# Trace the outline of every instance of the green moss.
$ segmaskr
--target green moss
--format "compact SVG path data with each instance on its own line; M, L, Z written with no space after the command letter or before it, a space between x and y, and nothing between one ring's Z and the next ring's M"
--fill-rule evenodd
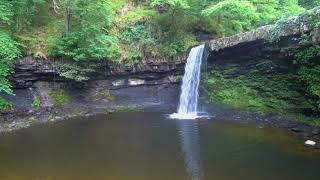
M1 97L0 98L0 113L2 111L11 110L13 108L13 104L10 102Z
M56 91L51 91L49 94L51 97L53 101L54 105L54 106L58 107L63 106L71 102L72 100L72 98L66 94L66 92L62 90L54 90Z
M102 100L109 101L114 101L115 99L115 98L111 93L110 91L106 90L104 91L100 91L94 94L90 99L93 101L98 101Z
M248 69L242 69L240 65L230 65L226 67L218 68L213 69L209 75L209 78L206 84L206 90L208 94L210 102L219 103L228 107L229 107L253 111L264 115L271 114L275 114L295 120L306 122L314 125L319 124L319 119L315 116L310 115L308 112L314 108L314 104L310 102L307 96L305 96L305 91L304 87L296 85L299 81L299 77L296 73L290 72L284 73L273 71L276 65L272 62L267 60L250 67L245 67Z
M140 112L144 110L144 107L142 106L131 105L131 106L129 105L127 106L115 106L108 109L106 109L106 112L110 113L117 112Z

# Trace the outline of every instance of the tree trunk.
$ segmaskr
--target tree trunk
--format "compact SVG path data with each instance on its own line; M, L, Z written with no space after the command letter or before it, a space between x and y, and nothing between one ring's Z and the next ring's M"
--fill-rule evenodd
M66 7L65 10L65 28L67 34L69 31L70 33L72 24L71 19L72 21L72 16L71 12L70 7Z

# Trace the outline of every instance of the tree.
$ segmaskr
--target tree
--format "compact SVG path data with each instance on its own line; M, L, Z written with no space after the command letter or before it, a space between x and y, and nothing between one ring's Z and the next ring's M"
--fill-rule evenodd
M279 4L278 0L249 0L255 7L257 10L256 12L258 17L257 22L258 23L254 25L256 26L260 26L268 24L273 23L279 18L278 12L278 8Z
M52 0L54 9L54 11L58 14L60 13L60 9L63 9L64 19L65 27L65 31L67 34L70 30L71 32L72 24L72 12L75 4L75 0L62 0L64 1L56 0Z
M29 27L33 25L40 24L43 17L47 10L46 8L47 8L45 0L16 0L18 1L13 1L11 2L14 12L14 17L13 15L14 21L14 26L15 24L14 30L19 33L25 30Z
M174 10L181 9L186 9L190 8L190 7L187 0L152 0L151 2L151 6L156 7L161 7L170 9Z
M308 9L316 7L316 6L320 6L320 0L299 0L299 4L303 7Z
M279 0L280 7L279 8L279 16L282 17L286 17L296 15L304 11L304 8L299 5L298 0Z
M14 11L12 3L9 1L8 1L5 0L0 2L0 25L8 25L12 23L12 18L14 14Z
M213 5L202 11L203 16L210 16L215 23L217 27L217 32L216 33L224 35L228 35L243 31L252 29L254 27L254 23L258 18L258 16L256 12L256 8L253 5L253 4L247 1L229 0L225 0Z
M109 1L105 0L93 0L89 2L86 0L78 0L73 4L72 13L72 22L66 30L68 32L61 38L56 40L53 44L53 53L57 55L69 57L77 61L90 60L108 59L115 58L118 54L118 47L116 43L116 39L108 34L113 18L112 10L110 6Z

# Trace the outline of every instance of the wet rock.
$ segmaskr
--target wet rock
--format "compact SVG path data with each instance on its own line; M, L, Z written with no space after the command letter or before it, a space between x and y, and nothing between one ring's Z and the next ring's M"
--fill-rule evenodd
M116 87L120 86L124 86L125 84L125 80L123 79L118 80L114 81L113 80L112 85Z
M296 132L297 133L302 132L301 129L297 128L298 127L294 127L290 129L292 132Z
M141 79L129 79L128 81L129 85L133 86L142 85L146 83L146 81Z
M313 135L320 135L320 129L316 129L311 132Z
M312 146L312 147L316 145L316 142L311 140L307 140L305 143L306 146Z

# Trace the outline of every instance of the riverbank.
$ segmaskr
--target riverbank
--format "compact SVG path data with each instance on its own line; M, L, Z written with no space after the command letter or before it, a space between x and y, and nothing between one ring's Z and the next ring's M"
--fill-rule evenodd
M166 84L168 85L145 86L132 87L111 91L111 94L115 97L113 101L100 100L93 102L85 101L79 96L74 95L72 103L60 107L45 109L18 111L7 112L6 114L2 114L0 118L0 132L5 133L12 132L21 129L28 128L33 126L44 125L77 118L86 117L91 117L98 114L107 114L119 112L162 112L164 117L169 114L174 112L177 106L180 89L179 84ZM206 103L207 98L203 95L201 95L201 109L209 113L212 121L227 121L242 124L244 123L253 124L258 128L265 128L269 127L274 128L286 129L291 132L300 136L306 140L310 139L319 142L320 140L320 128L316 127L300 122L290 120L275 116L263 116L251 112L228 108L223 107L217 104L214 105Z
M176 109L177 98L179 95L179 88L177 84L165 84L163 85L154 85L130 87L113 90L99 90L92 94L87 92L86 97L82 91L74 91L64 94L64 96L71 100L58 106L43 107L35 108L30 105L22 107L1 113L0 120L0 132L7 132L30 127L37 124L42 124L70 119L71 117L91 116L97 114L107 114L117 112L148 111L160 111L167 112L172 109ZM19 95L15 98L19 98ZM21 93L26 93L22 91Z

